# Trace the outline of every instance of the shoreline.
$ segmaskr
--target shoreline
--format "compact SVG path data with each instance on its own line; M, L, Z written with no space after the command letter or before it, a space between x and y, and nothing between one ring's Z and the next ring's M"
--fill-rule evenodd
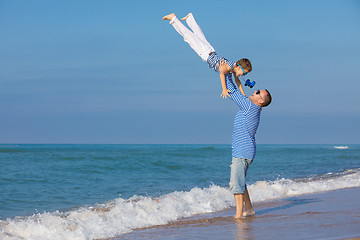
M234 208L208 214L198 215L191 217L178 220L165 225L161 225L138 229L126 234L112 238L107 238L112 240L129 239L220 239L320 239L351 239L360 238L360 206L357 200L360 199L360 187L346 188L332 191L302 195L281 199L263 202L254 204L254 208L256 212L256 216L235 220L232 216L236 213Z

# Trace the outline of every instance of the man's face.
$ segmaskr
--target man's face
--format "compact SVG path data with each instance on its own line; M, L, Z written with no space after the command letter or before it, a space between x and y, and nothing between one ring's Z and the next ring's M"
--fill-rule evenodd
M253 95L250 95L249 98L253 103L259 106L261 106L264 102L265 100L265 96L268 94L266 90L257 90L255 91L254 91Z

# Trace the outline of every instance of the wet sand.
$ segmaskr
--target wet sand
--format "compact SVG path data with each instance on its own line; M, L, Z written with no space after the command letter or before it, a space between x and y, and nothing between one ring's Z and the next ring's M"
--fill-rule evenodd
M199 215L194 217L181 219L170 224L135 230L132 232L112 239L169 239L173 240L184 239L255 239L360 239L360 188L348 188L329 192L298 196L269 202L265 202L253 205L256 211L255 216L238 220L234 220L233 215L236 209L230 209L223 211L209 214Z

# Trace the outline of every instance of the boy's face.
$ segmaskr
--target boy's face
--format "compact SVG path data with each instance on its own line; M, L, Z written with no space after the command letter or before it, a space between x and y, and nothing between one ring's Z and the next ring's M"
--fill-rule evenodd
M235 73L237 77L242 76L244 76L248 73L247 70L243 70L246 72L244 73L240 66L237 66L234 68L235 72Z

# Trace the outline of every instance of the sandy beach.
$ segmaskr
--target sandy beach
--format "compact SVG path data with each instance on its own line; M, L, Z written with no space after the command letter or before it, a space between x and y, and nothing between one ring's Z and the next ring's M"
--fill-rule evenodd
M233 220L234 209L228 209L224 211L187 218L181 219L167 225L157 226L149 228L138 229L128 234L123 235L115 239L229 239L340 239L360 239L360 188L349 188L339 190L314 194L304 195L273 201L255 204L256 216L237 220Z

